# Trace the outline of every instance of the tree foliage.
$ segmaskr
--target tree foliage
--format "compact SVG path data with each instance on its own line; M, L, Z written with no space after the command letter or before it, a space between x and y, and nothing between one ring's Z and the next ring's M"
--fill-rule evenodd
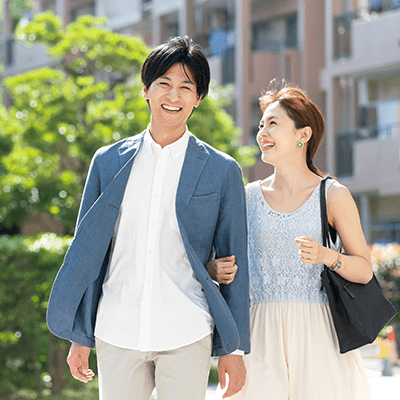
M394 243L383 246L376 244L370 248L374 271L385 295L389 298L392 303L400 313L400 245L395 243ZM392 321L400 325L400 317L399 312Z
M141 94L140 67L150 50L140 39L119 34L105 28L106 18L84 16L64 27L59 17L49 11L38 15L27 25L20 24L16 30L16 37L29 45L43 45L54 60L54 65L31 71L7 79L5 85L12 98L12 105L5 115L0 114L0 121L4 128L0 133L0 139L13 147L2 159L0 167L0 221L6 226L23 223L27 216L46 211L50 213L63 224L67 233L72 233L89 162L97 148L143 131L149 122L149 111ZM255 149L240 144L240 131L224 109L229 93L228 88L214 88L210 96L203 100L188 122L189 127L193 133L215 147L232 155L243 166L251 166L254 162Z
M57 339L48 332L45 321L46 308L51 286L71 238L61 238L53 234L44 234L37 237L26 238L18 236L9 237L5 236L0 238L0 301L1 305L0 316L0 397L3 398L22 389L30 389L40 393L47 388L51 388L55 391L64 387L65 360L67 348L67 343ZM62 364L56 362L61 358Z

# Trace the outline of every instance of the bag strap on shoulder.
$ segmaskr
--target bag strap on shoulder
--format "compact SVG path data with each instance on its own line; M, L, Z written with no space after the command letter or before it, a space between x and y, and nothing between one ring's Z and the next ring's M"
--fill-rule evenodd
M326 186L326 183L328 179L332 179L331 177L327 176L321 181L320 186L320 206L321 214L322 232L322 236L323 246L327 248L329 241L329 227L327 215L327 206L325 190Z

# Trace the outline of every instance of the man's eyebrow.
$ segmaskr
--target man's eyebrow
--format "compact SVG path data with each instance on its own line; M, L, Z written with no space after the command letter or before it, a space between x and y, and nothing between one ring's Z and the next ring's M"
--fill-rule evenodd
M194 85L194 81L193 83L192 81L188 79L183 81L182 82L182 83ZM167 76L163 75L158 78L162 79L166 79L164 80L172 81L171 78L170 78Z

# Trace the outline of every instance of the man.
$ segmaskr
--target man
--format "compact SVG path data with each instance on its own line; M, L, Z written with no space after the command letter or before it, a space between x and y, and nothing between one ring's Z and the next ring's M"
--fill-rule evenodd
M245 198L240 167L233 159L197 139L187 130L186 121L208 91L210 76L209 65L201 50L188 38L177 37L153 50L142 66L143 93L151 112L150 124L143 133L98 150L92 160L79 212L75 236L55 281L50 298L47 316L49 329L56 335L72 342L68 361L73 377L84 382L92 379L94 373L87 367L91 348L97 348L100 400L149 399L156 385L158 400L201 400L205 398L211 354L218 356L221 385L225 387L225 373L229 374L229 384L225 396L232 396L244 385L245 373L242 355L249 352L249 306ZM213 251L217 257L227 257L234 254L238 268L234 282L217 287L204 267Z

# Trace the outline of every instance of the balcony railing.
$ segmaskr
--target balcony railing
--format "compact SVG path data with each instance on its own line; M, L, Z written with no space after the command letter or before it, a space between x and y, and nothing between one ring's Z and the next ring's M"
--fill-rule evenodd
M371 14L400 9L400 0L369 0L367 5L350 10L338 15L333 15L334 21L333 25L334 55L334 59L347 58L351 57L352 53L351 42L352 44L352 20L360 18L368 18Z
M152 0L142 0L142 13L146 15L151 13L152 5Z
M387 11L400 8L400 0L369 0L369 11L370 13L374 12L379 13L386 11Z
M286 39L283 39L279 40L270 40L266 41L261 45L258 44L254 42L252 44L252 50L255 51L265 52L280 53L287 49L297 49L297 42L290 41Z
M391 218L378 218L372 219L370 228L372 235L372 239L374 243L378 243L382 245L395 242L400 244L400 217L395 217Z
M334 58L336 59L350 57L352 51L351 47L352 35L351 26L352 28L352 21L355 17L355 13L352 11L341 14L334 16Z
M397 136L400 132L400 123L398 123L367 127L358 129L353 131L340 132L336 134L336 175L339 177L348 177L353 176L354 170L354 143L358 141L373 139L382 140L389 139L396 135Z

